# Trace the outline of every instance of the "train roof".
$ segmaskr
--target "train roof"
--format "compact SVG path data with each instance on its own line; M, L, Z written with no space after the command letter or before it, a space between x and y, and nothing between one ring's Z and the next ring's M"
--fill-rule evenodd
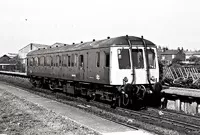
M122 37L109 38L101 40L86 42L80 43L69 45L62 46L58 47L43 49L36 50L29 53L27 54L29 55L33 55L44 54L51 53L62 52L78 50L82 50L98 48L102 48L114 46L123 45L128 45L127 37L125 36L120 36ZM139 46L143 45L141 38L133 36L128 36L128 37L131 42L132 46ZM144 40L148 47L156 47L156 45L150 41L145 39Z

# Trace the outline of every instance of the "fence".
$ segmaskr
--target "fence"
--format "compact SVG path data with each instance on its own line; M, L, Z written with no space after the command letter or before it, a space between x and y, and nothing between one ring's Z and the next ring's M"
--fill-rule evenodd
M193 68L189 67L191 68L181 67L176 68L172 67L164 67L163 70L163 79L167 78L170 79L174 80L183 79L192 79L192 83L195 83L200 80L200 74L197 68Z

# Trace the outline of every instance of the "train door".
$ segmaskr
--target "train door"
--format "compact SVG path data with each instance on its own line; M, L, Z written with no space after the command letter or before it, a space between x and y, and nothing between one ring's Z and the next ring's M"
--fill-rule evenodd
M147 76L145 75L147 75L146 71L147 72L144 61L145 61L144 57L145 58L144 50L141 48L137 48L135 49L136 48L132 49L132 56L133 62L133 66L135 70L135 83L138 84L146 84L147 82Z
M85 78L84 77L85 69L84 56L82 53L80 56L79 54L79 71L80 81L84 81Z
M104 63L104 76L103 80L105 84L109 83L109 77L110 63L110 56L109 52L106 52L105 50L104 55L104 61L103 59Z
M87 52L86 63L86 68L85 72L86 70L85 75L85 81L87 81L88 83L89 79L88 81L89 69L89 60L90 60L89 56L89 52Z

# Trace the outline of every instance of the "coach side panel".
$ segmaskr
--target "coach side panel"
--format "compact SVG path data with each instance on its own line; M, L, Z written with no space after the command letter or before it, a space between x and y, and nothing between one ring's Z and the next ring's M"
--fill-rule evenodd
M28 57L28 75L32 75L41 77L45 77L68 80L86 82L98 83L103 84L109 84L109 80L110 52L109 48L103 48L101 49L97 49L85 50L68 52L49 54L45 54L37 56L32 56Z

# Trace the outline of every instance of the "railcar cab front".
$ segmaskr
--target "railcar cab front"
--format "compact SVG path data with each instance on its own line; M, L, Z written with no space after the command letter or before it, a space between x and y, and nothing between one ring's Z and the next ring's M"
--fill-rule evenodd
M136 100L140 100L144 102L146 95L155 95L156 92L157 99L158 95L157 92L160 93L161 87L159 83L159 68L157 56L157 49L155 45L144 45L142 37L140 41L129 41L129 45L113 46L110 49L111 53L110 70L110 84L118 86L118 90L119 92L116 96L116 100L122 100L117 103L125 106ZM158 102L160 101L155 101Z

